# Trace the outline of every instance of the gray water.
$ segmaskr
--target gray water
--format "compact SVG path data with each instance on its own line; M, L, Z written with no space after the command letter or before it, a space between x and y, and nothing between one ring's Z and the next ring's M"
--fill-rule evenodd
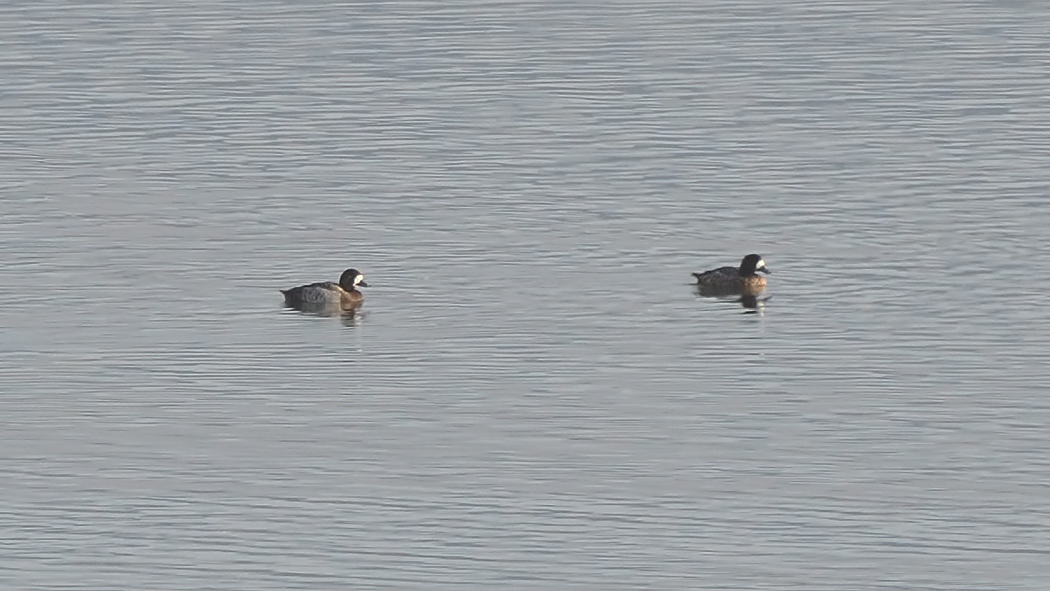
M1047 396L1050 149L1050 4L1019 2L399 2L332 5L294 2L116 3L110 6L49 1L0 6L0 296L0 584L6 589L1046 589L1050 583L1050 403ZM284 309L277 289L336 278L349 265L362 270L370 284L361 313L352 318L315 317ZM767 298L754 308L695 294L689 272L736 263L748 252L762 253L772 273Z

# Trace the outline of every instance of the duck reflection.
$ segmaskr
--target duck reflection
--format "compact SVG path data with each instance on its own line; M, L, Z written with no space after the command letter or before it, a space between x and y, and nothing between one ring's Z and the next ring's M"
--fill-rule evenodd
M345 311L340 314L340 320L343 326L350 327L355 327L361 325L366 314L356 309L350 309L352 310Z
M755 295L741 295L739 299L737 300L746 311L745 313L761 313L764 309L766 303L770 300L772 296L768 296L760 298Z
M701 285L696 285L694 290L695 296L713 299L727 302L738 303L745 309L745 313L761 313L764 309L766 302L770 301L773 296L764 296L764 289L750 290L734 290L730 291L722 290L713 290Z
M348 327L359 326L364 320L366 313L360 310L360 305L350 307L334 307L308 308L286 306L285 309L287 313L297 313L304 316L310 316L320 318L338 318L343 325Z

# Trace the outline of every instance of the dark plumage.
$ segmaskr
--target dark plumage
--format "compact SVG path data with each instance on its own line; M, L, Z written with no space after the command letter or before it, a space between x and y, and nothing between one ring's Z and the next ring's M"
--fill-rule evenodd
M706 271L702 273L692 273L696 277L698 289L705 295L716 295L753 294L762 291L766 286L766 279L756 273L759 271L766 274L772 273L766 268L762 257L757 254L749 254L743 258L739 267L726 266Z
M352 310L360 306L363 302L363 294L355 288L359 286L368 287L363 275L355 269L351 268L343 272L338 284L330 282L320 282L296 287L286 290L280 290L284 295L286 306L306 311Z

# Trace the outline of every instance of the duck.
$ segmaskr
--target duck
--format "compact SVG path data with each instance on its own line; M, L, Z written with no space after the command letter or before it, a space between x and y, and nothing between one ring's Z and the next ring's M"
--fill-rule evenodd
M328 282L319 282L295 287L285 290L280 290L284 297L286 306L304 311L353 310L363 305L364 296L356 287L370 287L365 281L363 274L353 267L344 271L341 275L338 283Z
M751 295L759 293L766 288L766 279L756 273L772 274L766 267L762 256L757 254L748 254L742 260L739 267L727 266L709 270L701 273L692 273L697 281L697 288L704 295L734 295L738 294Z

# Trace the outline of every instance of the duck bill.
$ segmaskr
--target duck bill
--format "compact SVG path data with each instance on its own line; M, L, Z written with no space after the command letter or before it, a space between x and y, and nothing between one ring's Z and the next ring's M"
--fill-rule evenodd
M756 269L758 271L760 271L766 274L771 274L771 270L770 272L765 266L761 266Z

